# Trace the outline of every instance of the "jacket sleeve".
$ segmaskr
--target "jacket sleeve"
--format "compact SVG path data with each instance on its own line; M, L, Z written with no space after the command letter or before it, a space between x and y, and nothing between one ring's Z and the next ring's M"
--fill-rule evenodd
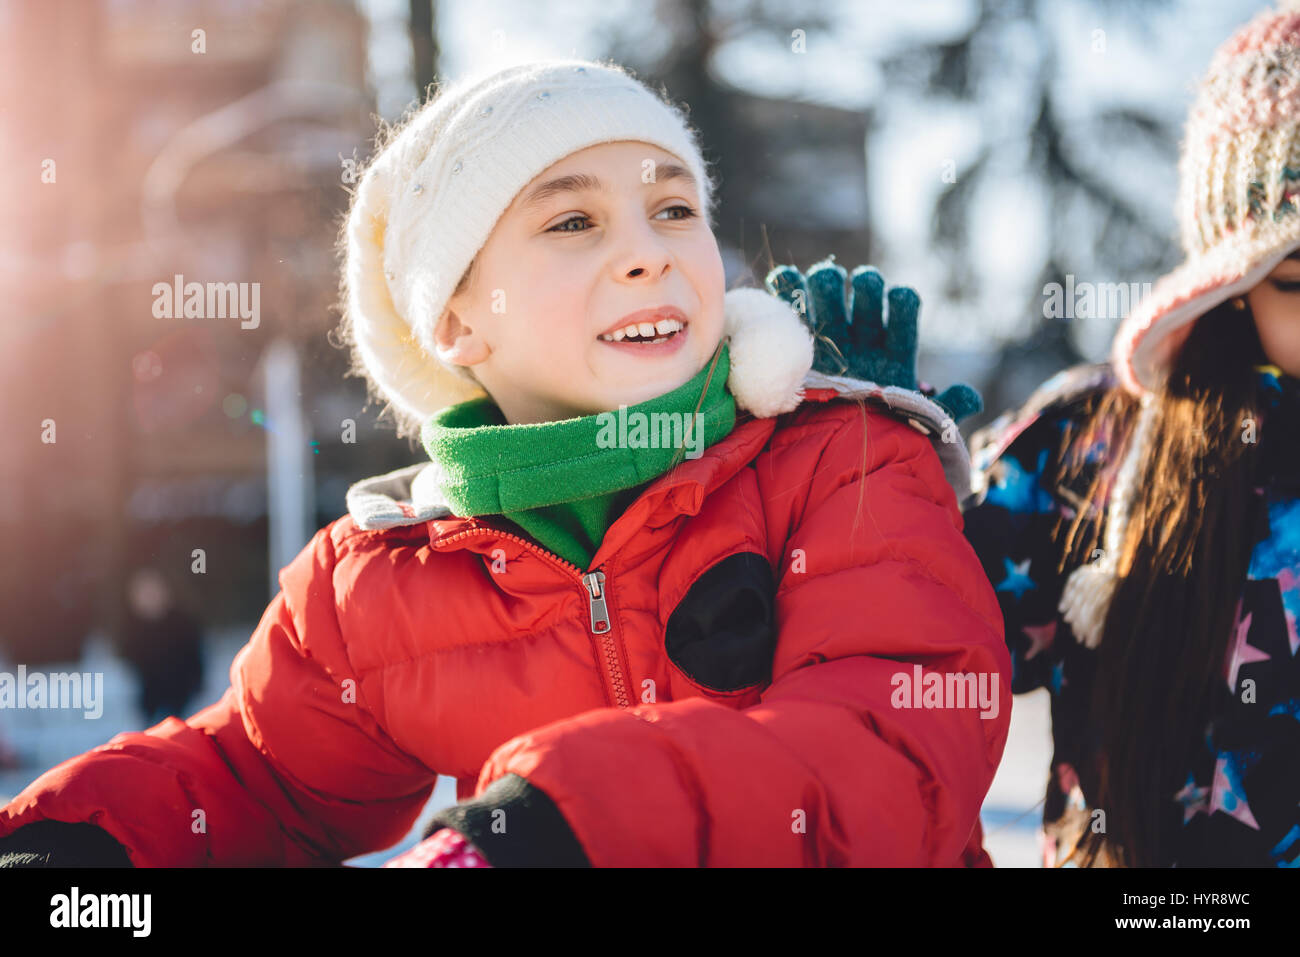
M146 731L117 734L107 743L48 770L0 810L0 839L39 821L85 822L102 828L125 848L135 866L271 865L323 865L397 844L414 823L436 783L436 774L396 747L366 706L360 680L350 664L334 605L332 526L326 526L280 574L281 589L231 666L231 686L219 701L184 721L172 716Z
M929 441L902 422L837 403L841 411L797 425L822 448L811 472L807 457L765 454L757 461L765 500L773 512L787 515L784 555L801 547L806 566L782 560L775 594L777 637L771 680L758 703L740 710L704 696L627 709L601 708L541 727L504 743L487 759L473 800L434 823L467 830L496 866L502 859L486 826L498 798L513 808L524 781L531 811L499 821L505 835L518 825L545 832L557 813L573 833L535 841L562 862L606 866L799 866L950 865L968 862L971 842L978 844L978 812L1003 751L1009 720L1009 664L996 601L972 551L961 535L961 515ZM993 698L988 708L899 706L899 682L916 674L983 673Z

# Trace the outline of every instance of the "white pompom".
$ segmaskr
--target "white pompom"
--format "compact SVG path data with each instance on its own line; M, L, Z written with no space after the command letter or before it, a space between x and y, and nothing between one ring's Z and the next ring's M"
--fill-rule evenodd
M1094 650L1100 645L1105 621L1117 582L1114 570L1100 560L1078 568L1066 579L1058 609L1076 637L1084 646Z
M730 337L730 368L728 386L738 405L759 418L767 418L791 411L804 400L803 382L813 363L813 340L810 332L792 306L769 292L755 288L738 288L726 293L724 301L724 333Z

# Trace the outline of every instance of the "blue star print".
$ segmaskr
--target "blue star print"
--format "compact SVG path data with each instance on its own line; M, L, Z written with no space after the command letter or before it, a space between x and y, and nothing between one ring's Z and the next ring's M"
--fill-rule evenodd
M1270 530L1270 537L1259 543L1251 556L1250 577L1255 580L1275 578L1285 569L1294 569L1300 565L1300 498L1287 501L1269 503L1268 518Z
M1033 471L1026 471L1013 454L1003 455L1001 474L986 492L986 501L1015 513L1047 513L1054 510L1055 504L1051 496L1040 487L1039 476L1046 467L1048 452L1045 448L1040 454Z
M1270 716L1280 714L1288 714L1300 721L1300 698L1292 698L1287 701L1278 704L1271 708L1268 713Z
M1008 558L1003 559L1006 574L1002 582L996 586L996 590L1014 592L1018 601L1022 597L1024 592L1036 588L1036 583L1027 575L1031 559L1027 559L1016 565Z

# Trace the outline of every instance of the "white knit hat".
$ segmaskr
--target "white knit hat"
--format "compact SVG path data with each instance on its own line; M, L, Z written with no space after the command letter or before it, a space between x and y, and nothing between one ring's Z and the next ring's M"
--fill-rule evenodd
M675 155L690 169L698 184L704 215L710 223L713 189L695 137L680 111L615 64L571 59L535 61L445 87L398 128L366 169L356 190L341 240L346 256L343 272L344 324L362 370L410 430L447 405L484 395L482 388L436 359L433 332L458 282L520 190L547 168L573 152L609 141L647 141Z

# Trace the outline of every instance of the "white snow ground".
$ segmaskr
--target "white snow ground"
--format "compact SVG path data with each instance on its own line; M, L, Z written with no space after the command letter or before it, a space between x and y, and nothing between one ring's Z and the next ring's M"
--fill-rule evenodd
M103 743L120 731L145 728L144 720L135 705L136 679L126 664L112 654L101 637L89 641L86 654L76 663L43 665L29 669L48 673L66 671L103 672L103 713L99 719L86 719L80 710L0 710L0 739L22 756L23 768L0 770L0 807L47 769ZM985 845L997 866L1036 867L1039 860L1037 832L1042 792L1050 756L1050 730L1047 692L1042 691L1014 699L1010 737L1002 764L990 790L981 815L985 831ZM203 690L191 701L187 716L218 699L228 686L230 662L252 632L252 627L222 631L205 641L205 676ZM349 860L354 866L375 867L413 845L434 813L456 802L455 779L442 776L415 826L397 846ZM0 671L14 673L15 665L0 659Z

